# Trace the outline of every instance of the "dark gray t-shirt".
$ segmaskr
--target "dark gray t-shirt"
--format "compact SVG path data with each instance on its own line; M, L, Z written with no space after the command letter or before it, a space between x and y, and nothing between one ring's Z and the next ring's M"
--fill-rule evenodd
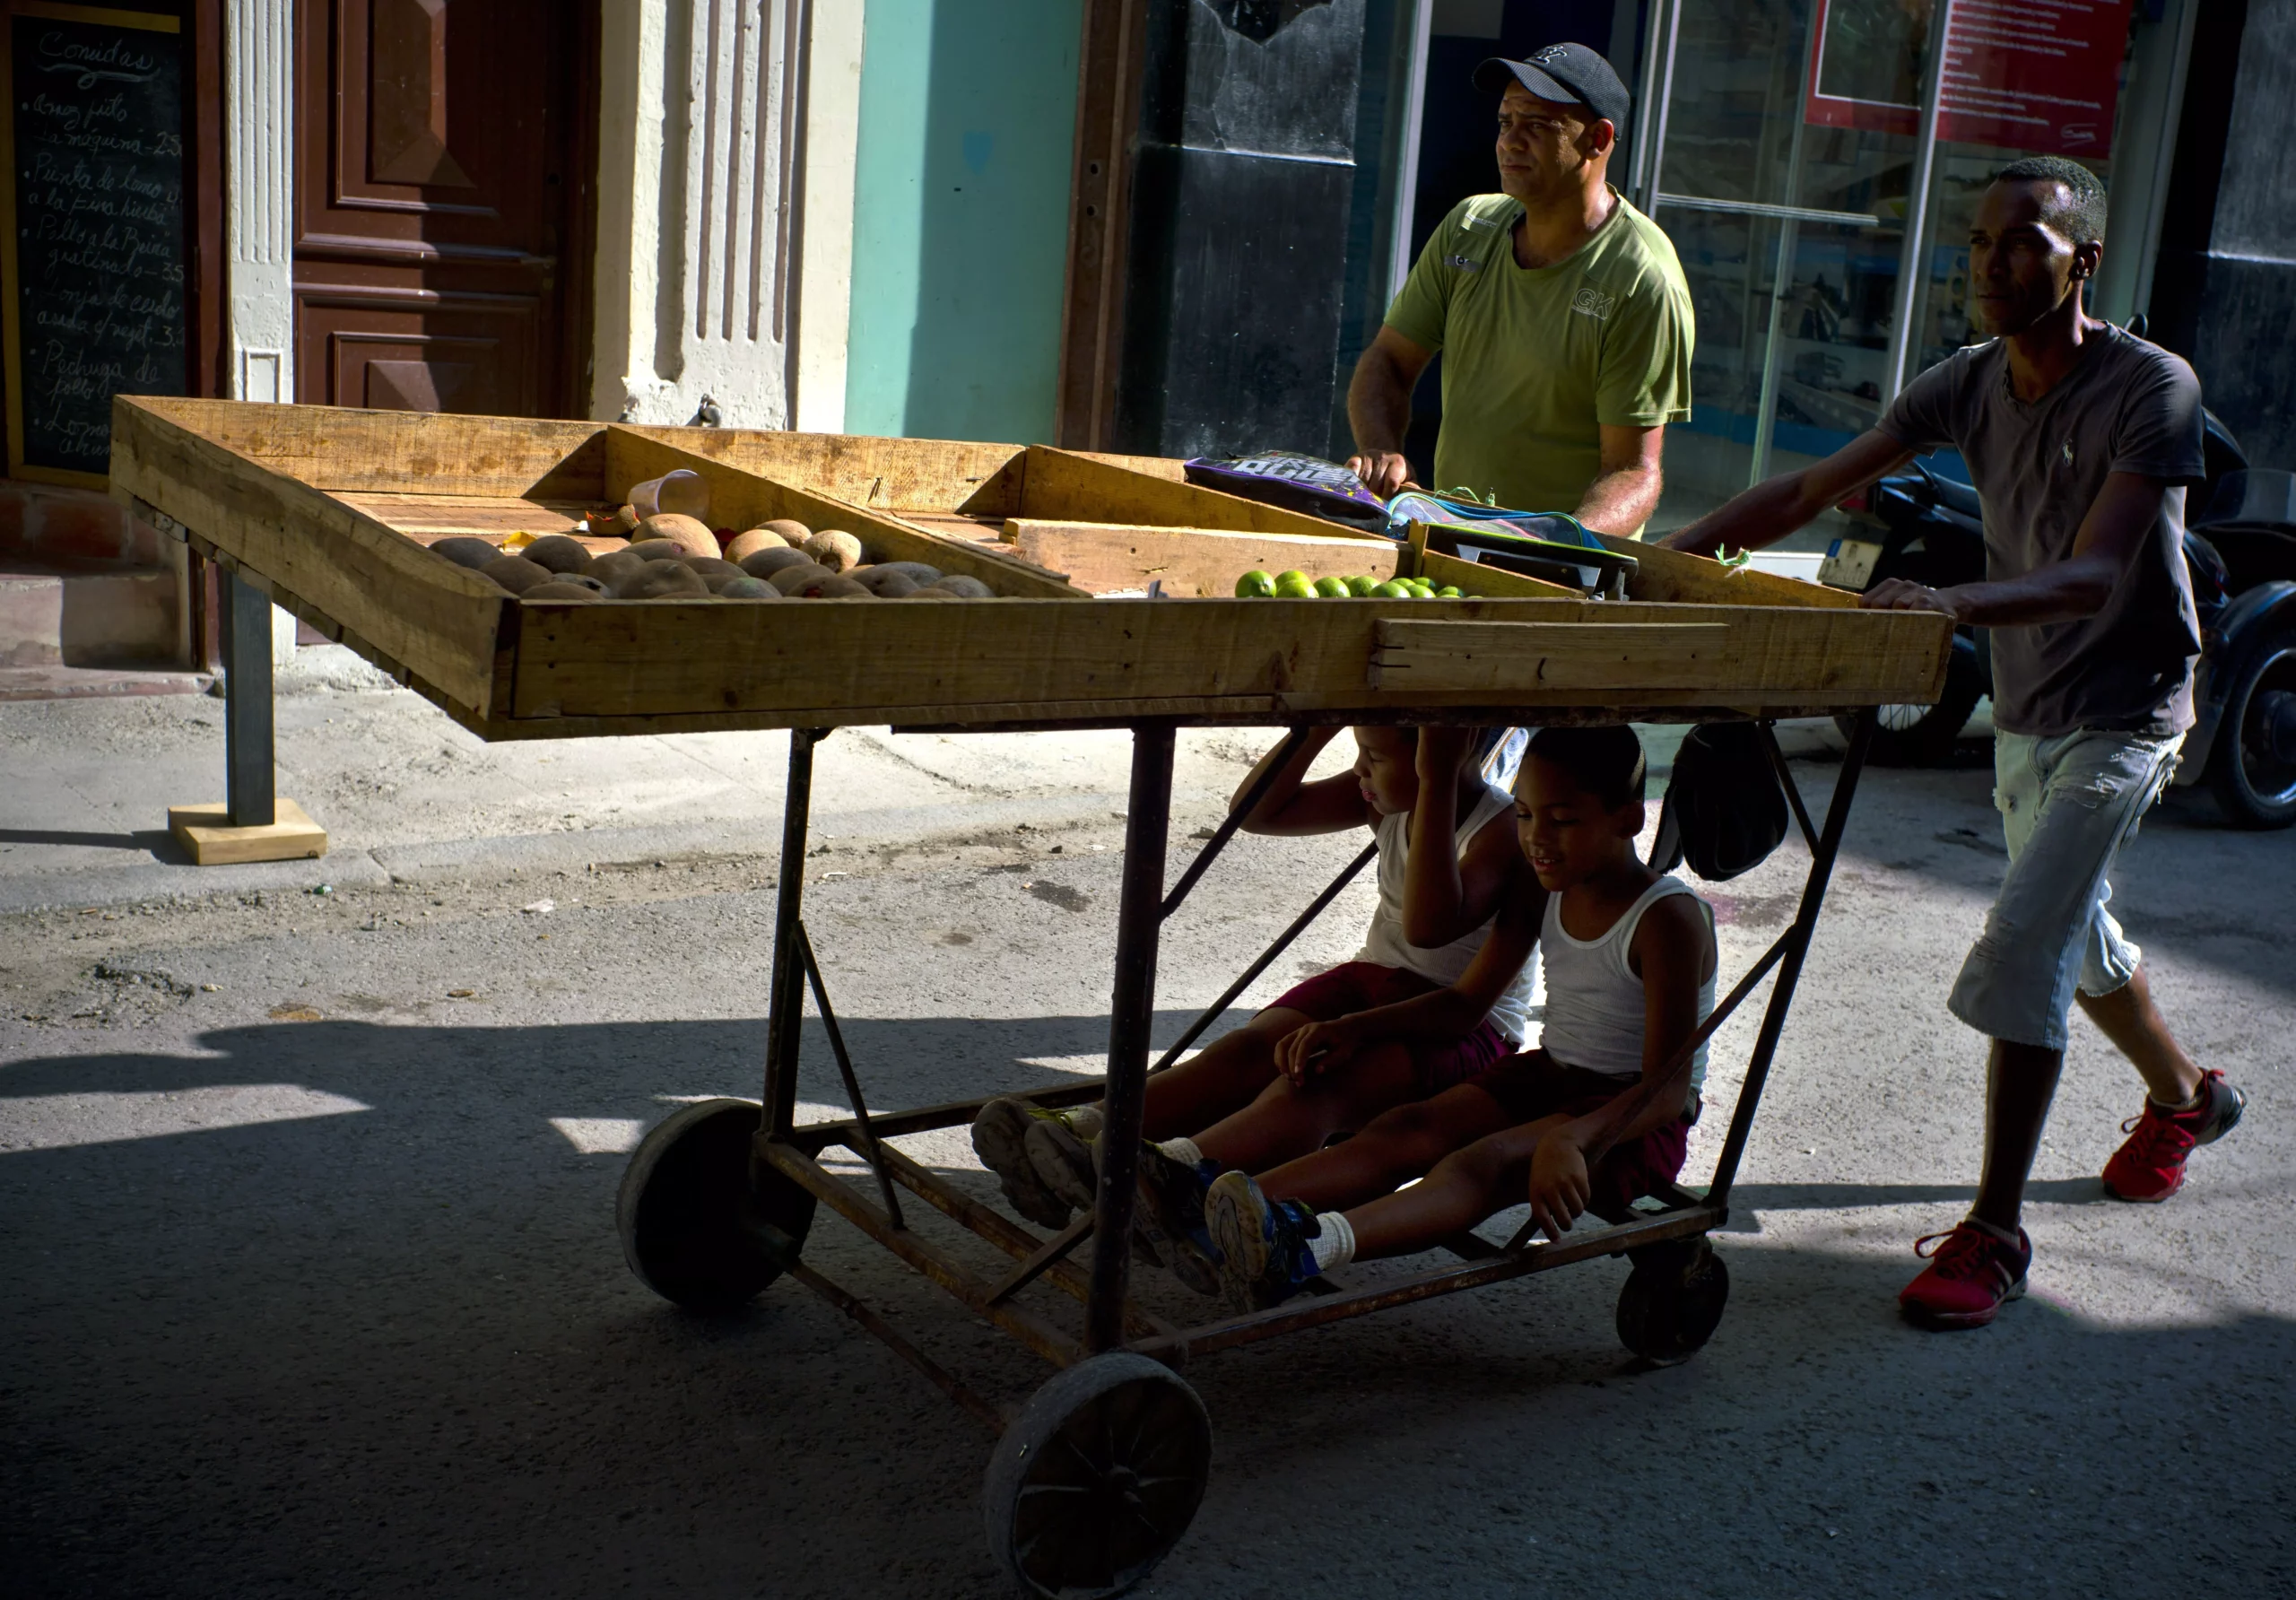
M2087 619L1992 629L1995 724L2006 731L2046 738L2092 727L2165 737L2192 726L2193 665L2202 646L2182 544L2185 485L2203 481L2202 403L2197 379L2184 360L2109 326L2089 336L2074 371L2031 404L2013 394L2004 340L1966 348L1916 378L1886 410L1880 430L1919 452L1952 445L1965 457L1983 506L1989 580L2008 579L2071 556L2077 534L2110 472L2139 473L2177 485L2102 610Z

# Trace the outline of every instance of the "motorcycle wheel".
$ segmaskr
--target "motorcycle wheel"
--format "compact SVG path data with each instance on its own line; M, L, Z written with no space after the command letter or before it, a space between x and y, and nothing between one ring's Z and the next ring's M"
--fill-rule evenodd
M2257 655L2230 689L2206 777L2218 804L2232 826L2251 829L2283 829L2296 823L2296 631L2283 635Z
M1885 705L1878 708L1875 731L1868 760L1885 766L1915 767L1939 765L1947 759L1978 703L1990 687L1973 641L1965 635L1956 634L1941 698L1933 705ZM1848 738L1855 724L1853 717L1837 714L1836 725Z

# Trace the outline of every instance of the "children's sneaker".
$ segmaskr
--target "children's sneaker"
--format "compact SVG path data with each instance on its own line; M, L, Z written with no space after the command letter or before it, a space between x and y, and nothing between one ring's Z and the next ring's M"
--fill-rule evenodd
M1207 1231L1205 1212L1205 1190L1221 1170L1210 1160L1193 1167L1171 1157L1152 1143L1144 1144L1140 1153L1135 1232L1184 1284L1202 1294L1217 1297L1222 1291L1217 1267L1218 1252Z
M1292 1296L1318 1274L1309 1242L1319 1231L1312 1208L1299 1201L1269 1202L1248 1173L1231 1170L1213 1181L1206 1193L1205 1210L1208 1232L1219 1254L1218 1271L1222 1291L1232 1308L1242 1312L1271 1307Z
M2001 1230L1970 1219L1944 1233L1926 1236L1916 1242L1915 1252L1932 1263L1900 1293L1900 1309L1908 1318L1932 1329L1949 1330L1984 1326L1994 1319L2003 1305L2024 1295L2032 1248L2023 1230L2018 1230L2013 1245Z
M1089 1126L1075 1117L1048 1117L1033 1122L1026 1133L1025 1144L1030 1162L1042 1184L1065 1204L1086 1213L1096 1208L1101 1125L1100 1115L1096 1110ZM1166 1265L1152 1234L1140 1225L1136 1214L1133 1236L1135 1255L1152 1265Z
M2105 1165L2102 1177L2108 1194L2122 1201L2157 1204L2177 1193L2185 1183L2187 1160L2196 1148L2214 1142L2239 1124L2245 1109L2245 1095L2228 1083L2221 1070L2205 1073L2197 1102L2185 1110L2163 1110L2148 1099L2139 1115L2122 1123L2122 1131L2130 1135Z
M1090 1108L1062 1113L1010 1097L988 1100L977 1115L971 1131L973 1147L986 1167L997 1176L1005 1198L1018 1214L1039 1226L1058 1229L1070 1221L1071 1206L1041 1180L1026 1148L1026 1132L1041 1120L1089 1118L1096 1133L1100 1113Z

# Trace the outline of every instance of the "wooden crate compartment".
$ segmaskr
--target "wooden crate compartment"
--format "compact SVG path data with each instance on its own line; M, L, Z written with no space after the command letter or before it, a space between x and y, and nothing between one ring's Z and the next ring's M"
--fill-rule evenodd
M1951 631L1944 617L1789 601L1693 556L1644 562L1649 585L1729 595L1736 604L1586 601L1534 581L1457 563L1485 596L1459 601L1099 600L1013 558L734 462L738 451L691 449L694 431L123 396L115 405L114 492L145 504L192 542L491 738L848 724L982 726L1114 724L1152 716L1198 722L1396 719L1474 709L1677 719L1721 712L1787 714L1935 697ZM422 547L463 526L491 529L620 498L632 483L679 465L708 478L720 526L787 516L855 532L877 552L974 573L1007 598L941 602L519 601ZM1105 482L1112 506L1070 490L1092 523L1124 522L1147 483L1195 495L1209 493L1105 463L1051 451L1050 482ZM790 437L827 462L879 461L888 442ZM1378 541L1380 553L1431 564L1443 559ZM1645 657L1667 668L1636 680L1617 663Z

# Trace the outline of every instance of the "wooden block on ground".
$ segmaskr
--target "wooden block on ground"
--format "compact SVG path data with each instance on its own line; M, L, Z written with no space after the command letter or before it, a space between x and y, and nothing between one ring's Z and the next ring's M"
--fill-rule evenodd
M1298 570L1309 577L1394 576L1400 547L1387 539L1336 535L1329 537L1143 525L1014 517L1004 522L1004 536L1022 556L1041 566L1069 574L1070 581L1095 594L1142 589L1161 578L1163 594L1185 597L1232 597L1237 578L1247 571Z
M1427 692L1571 689L1607 690L1718 685L1730 630L1724 623L1648 622L1501 622L1383 620L1377 623L1368 677L1372 687Z
M293 801L283 797L275 800L275 822L266 827L239 828L229 825L229 804L222 803L170 807L168 825L198 865L227 865L323 857L327 849L327 834Z

